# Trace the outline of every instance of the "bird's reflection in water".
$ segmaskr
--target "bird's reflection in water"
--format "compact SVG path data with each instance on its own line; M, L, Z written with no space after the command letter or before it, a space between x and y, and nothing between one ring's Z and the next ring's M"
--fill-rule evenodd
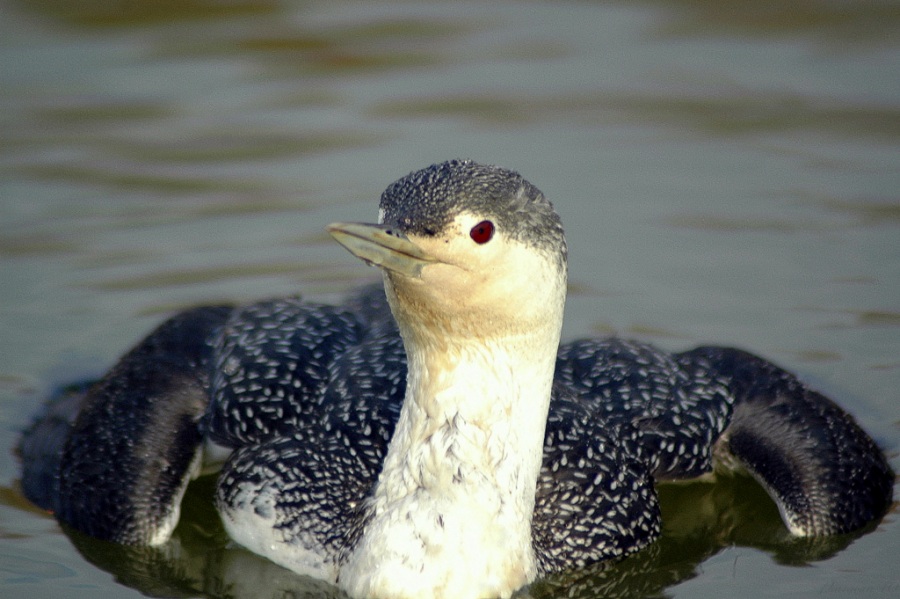
M534 599L607 597L614 598L657 596L668 587L693 577L702 561L731 545L751 547L766 551L780 564L801 565L833 556L871 528L847 535L805 538L792 537L783 526L778 511L763 489L748 476L725 474L713 481L660 485L659 490L664 526L662 537L647 548L615 564L603 564L542 580L514 596ZM216 476L205 476L192 483L183 502L181 521L172 539L161 547L131 547L100 541L67 529L67 533L84 558L114 575L118 582L151 597L190 597L275 599L296 598L346 598L342 592L332 585L296 574L230 543L212 504Z

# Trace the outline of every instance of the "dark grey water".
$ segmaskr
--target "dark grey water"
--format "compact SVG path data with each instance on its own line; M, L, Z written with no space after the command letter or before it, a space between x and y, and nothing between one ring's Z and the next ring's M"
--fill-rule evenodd
M313 597L323 591L260 559L227 547L213 515L204 506L205 484L193 488L177 540L160 552L137 554L63 533L51 518L30 508L17 492L14 441L51 384L101 370L172 310L192 304L296 293L324 300L375 276L326 238L322 227L330 221L372 219L381 189L408 171L451 157L468 157L517 169L552 198L568 227L572 281L565 336L614 333L639 337L673 349L709 342L741 345L795 370L846 405L889 451L895 469L900 467L900 48L896 42L900 17L891 3L775 2L508 2L492 3L227 1L135 2L4 0L0 6L0 448L0 596L18 597L124 597L148 594L267 598L287 589ZM894 597L900 594L900 528L893 513L871 534L820 548L786 541L774 510L756 486L739 479L715 487L697 484L665 490L666 535L655 548L593 579L620 596L724 597ZM565 590L535 589L535 595L565 594Z

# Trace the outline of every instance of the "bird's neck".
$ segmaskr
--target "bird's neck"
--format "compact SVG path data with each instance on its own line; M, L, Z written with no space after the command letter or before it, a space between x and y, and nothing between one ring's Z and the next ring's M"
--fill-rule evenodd
M409 368L405 401L371 503L371 517L341 576L352 596L403 596L462 597L505 596L534 579L536 566L532 547L531 526L537 477L541 466L544 433L559 337L559 325L552 319L528 330L493 338L474 338L464 335L403 330Z

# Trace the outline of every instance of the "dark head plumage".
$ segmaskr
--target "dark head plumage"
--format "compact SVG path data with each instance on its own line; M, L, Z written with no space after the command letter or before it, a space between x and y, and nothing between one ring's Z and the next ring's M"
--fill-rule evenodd
M413 172L391 184L381 196L380 208L382 223L398 228L402 233L429 237L439 235L456 216L466 211L490 217L508 237L544 250L559 254L564 264L567 250L560 218L542 192L516 172L496 166L484 165L468 160L450 160Z

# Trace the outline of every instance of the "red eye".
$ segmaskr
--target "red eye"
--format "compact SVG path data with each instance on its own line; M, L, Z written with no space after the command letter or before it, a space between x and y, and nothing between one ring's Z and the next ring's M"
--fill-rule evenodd
M475 225L470 231L470 236L472 240L479 244L484 244L491 240L495 230L494 224L490 220L485 220Z

